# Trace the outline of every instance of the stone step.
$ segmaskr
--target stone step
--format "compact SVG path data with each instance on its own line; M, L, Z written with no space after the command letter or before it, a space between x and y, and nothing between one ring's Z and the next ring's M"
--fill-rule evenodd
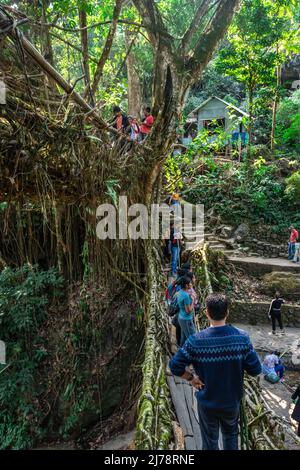
M226 247L222 244L217 244L209 247L211 248L209 249L214 250L222 250L222 252L225 248Z
M217 240L216 236L212 234L205 234L205 236L206 240L211 241Z
M280 258L274 258L252 257L247 256L243 257L232 256L228 256L228 259L236 266L243 269L246 272L251 275L258 276L274 271L281 271L295 273L300 273L300 265L286 259Z

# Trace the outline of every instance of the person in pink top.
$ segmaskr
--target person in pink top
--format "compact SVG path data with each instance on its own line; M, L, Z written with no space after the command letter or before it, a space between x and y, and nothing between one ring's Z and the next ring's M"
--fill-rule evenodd
M144 111L145 117L145 118L143 122L140 126L140 131L142 139L143 140L151 131L154 121L154 117L152 116L150 107L146 107Z
M298 237L298 232L292 224L289 228L291 230L288 247L288 258L289 260L293 260L295 253L295 245L297 241Z

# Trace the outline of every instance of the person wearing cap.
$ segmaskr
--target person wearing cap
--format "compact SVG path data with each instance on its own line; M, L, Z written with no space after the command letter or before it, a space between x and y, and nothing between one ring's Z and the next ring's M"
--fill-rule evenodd
M180 198L178 193L173 193L172 197L171 198L170 204L173 205L181 203L179 202Z
M295 246L298 239L298 232L292 224L289 228L291 230L289 242L288 247L288 258L289 260L293 260L295 255L296 248Z

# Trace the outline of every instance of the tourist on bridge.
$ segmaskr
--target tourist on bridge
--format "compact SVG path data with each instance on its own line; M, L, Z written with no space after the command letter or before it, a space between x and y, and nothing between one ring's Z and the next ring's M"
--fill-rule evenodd
M180 258L180 249L181 245L182 235L179 231L177 231L175 226L173 222L171 224L170 234L171 256L171 275L176 277L178 265Z
M289 242L288 247L288 259L292 261L295 255L295 246L298 239L298 232L292 224L289 228L291 230Z
M144 116L145 116L144 120L140 126L141 139L144 140L150 133L151 132L154 121L154 118L152 114L151 113L151 109L150 107L146 107L145 109L144 107Z
M190 278L186 276L182 278L181 283L181 288L177 295L179 310L178 320L181 330L181 338L180 345L182 346L190 335L196 333L196 330L194 320L194 301L190 295L189 296L189 291L192 287L192 283Z
M133 116L128 116L128 119L130 127L130 140L133 141L139 141L140 131L139 125L137 123L137 119Z
M284 299L280 297L280 296L279 292L276 292L275 297L271 302L268 315L269 319L271 319L272 323L272 334L276 335L276 320L278 323L280 328L281 334L282 335L286 334L285 333L283 326L281 314L281 307L283 303L285 303Z
M120 133L126 133L130 127L129 125L129 121L126 114L122 112L119 106L114 106L113 111L114 117L112 121L111 122L113 127Z
M293 419L298 422L298 426L297 433L298 437L300 437L300 386L299 384L296 390L292 395L292 397L291 397L295 404L295 407L291 416L292 418Z
M238 450L238 426L240 403L243 396L243 382L244 370L254 377L261 373L261 364L247 333L230 325L226 325L226 320L228 313L228 304L226 296L219 294L210 294L206 301L206 314L211 326L189 337L170 362L170 368L172 373L187 380L198 390L197 395L199 420L202 438L202 450L218 450L219 432L221 426L224 450ZM185 369L191 365L194 367L196 375Z

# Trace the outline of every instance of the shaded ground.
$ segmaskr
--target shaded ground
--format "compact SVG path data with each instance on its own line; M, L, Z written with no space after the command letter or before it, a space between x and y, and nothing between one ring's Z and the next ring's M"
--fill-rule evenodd
M247 301L254 302L258 301L267 302L271 302L271 298L270 295L263 294L261 291L261 281L255 277L247 274L239 272L238 277L235 275L229 278L232 282L232 286L233 290L229 293L237 300ZM300 299L296 301L288 300L288 303L292 305L300 305Z

